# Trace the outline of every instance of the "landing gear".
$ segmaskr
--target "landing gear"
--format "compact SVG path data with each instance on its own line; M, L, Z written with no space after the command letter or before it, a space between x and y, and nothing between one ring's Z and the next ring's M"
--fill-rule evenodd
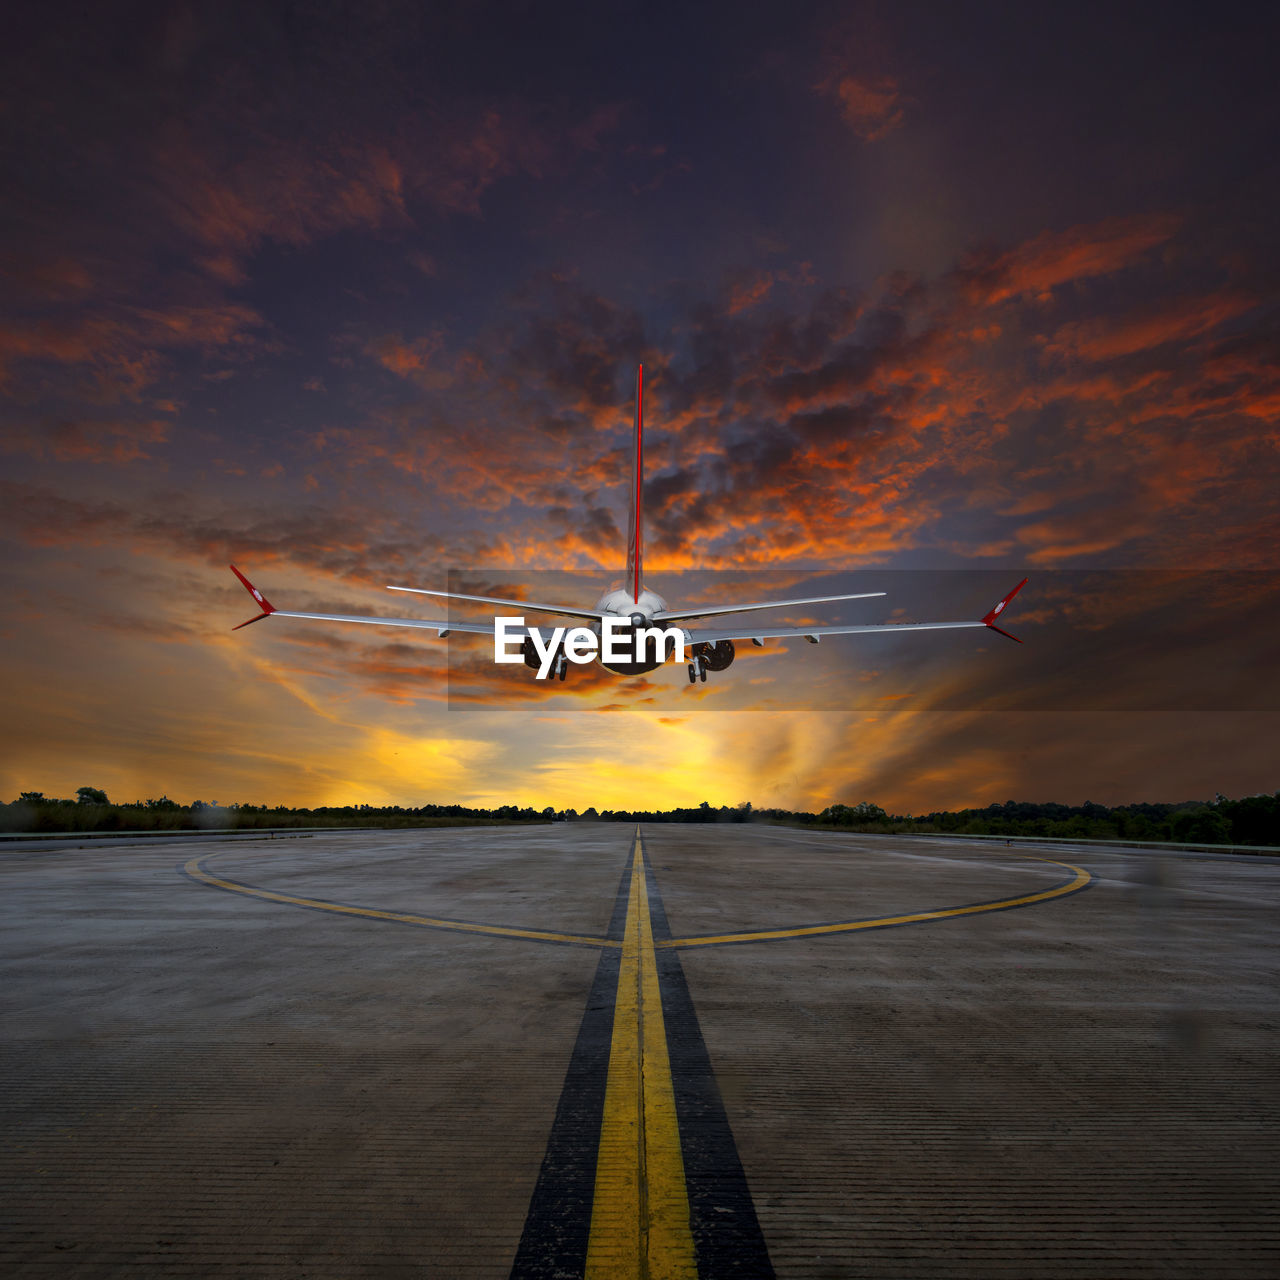
M566 680L568 665L568 658L563 653L557 658L553 676L562 682Z
M722 640L715 643L701 642L694 644L689 655L690 660L688 669L690 683L706 682L708 672L721 672L728 669L734 660L735 650L732 640Z

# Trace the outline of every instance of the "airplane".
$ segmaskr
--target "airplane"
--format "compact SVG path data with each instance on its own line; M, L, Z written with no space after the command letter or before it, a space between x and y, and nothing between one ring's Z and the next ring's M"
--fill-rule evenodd
M602 630L635 634L643 628L676 627L688 657L688 682L706 682L708 672L723 672L735 661L735 641L749 640L761 648L768 639L803 638L814 644L829 636L984 627L1023 643L995 623L1028 580L1024 579L978 621L816 626L755 625L740 621L728 626L675 626L704 619L767 610L881 597L883 591L675 609L643 583L643 365L638 368L628 523L628 544L625 581L606 591L592 609L412 587L389 585L387 589L445 600L508 607L583 621L598 641ZM454 620L308 613L275 608L234 564L229 567L263 611L231 629L235 630L271 616L434 630L440 639L454 631L494 636L498 620L486 624ZM566 652L565 628L527 627L522 618L503 621L506 633L522 644L519 655L509 660L522 661L541 676L565 680L571 654ZM600 645L594 657L608 671L625 677L651 672L669 660L655 633L649 630L631 647L632 661L619 661Z

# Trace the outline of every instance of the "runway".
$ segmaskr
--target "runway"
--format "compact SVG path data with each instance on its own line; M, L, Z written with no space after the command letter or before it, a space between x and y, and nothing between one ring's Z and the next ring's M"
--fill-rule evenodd
M841 835L748 825L572 825L314 835L296 840L154 841L0 851L3 985L3 1149L0 1153L0 1268L6 1275L473 1276L1269 1277L1280 1259L1277 917L1280 861Z

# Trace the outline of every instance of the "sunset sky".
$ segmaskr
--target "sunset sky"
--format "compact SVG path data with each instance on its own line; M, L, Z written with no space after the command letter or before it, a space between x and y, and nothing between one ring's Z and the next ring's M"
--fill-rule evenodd
M1280 790L1280 466L1280 187L1276 17L1256 5L324 3L107 3L16 5L4 25L0 353L3 724L0 800L24 790L288 804L449 803L661 808L701 802L809 808L868 800L902 813L1015 799L1118 803ZM232 633L254 609L226 567L234 560L281 609L439 616L388 582L592 604L625 564L625 474L637 363L646 366L648 584L676 604L873 589L886 598L788 614L786 622L976 619L1026 575L1006 624L1024 646L985 630L767 645L695 688L677 665L633 681L578 667L561 686L503 667L462 637L275 619Z

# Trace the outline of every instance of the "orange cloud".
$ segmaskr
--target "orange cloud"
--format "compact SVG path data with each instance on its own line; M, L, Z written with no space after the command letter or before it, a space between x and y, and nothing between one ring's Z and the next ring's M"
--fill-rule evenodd
M0 273L9 281L12 288L20 295L38 299L45 303L61 303L72 302L82 298L92 290L94 281L89 265L66 253L55 251L45 257L31 260L12 252L0 258Z
M0 327L0 382L11 379L17 366L45 362L85 367L91 380L81 391L87 397L100 402L138 398L158 378L165 353L186 349L207 351L243 348L252 342L251 332L262 323L260 316L247 305L231 302L192 303L145 307L85 306L63 320L44 320L32 325Z
M842 74L821 83L818 88L823 95L835 99L839 104L842 117L851 130L863 141L870 142L881 140L903 124L907 100L894 79L888 76L861 77L850 74Z
M406 341L399 335L389 334L370 342L366 350L383 368L402 377L418 380L426 375L443 343L443 333L436 332L412 341Z
M755 271L743 275L731 283L726 309L728 315L732 316L748 310L763 300L770 292L774 283L774 276L768 271Z
M22 452L37 458L48 456L59 461L89 461L121 464L152 456L149 449L168 441L171 423L158 419L136 420L78 420L60 419L42 422L39 426L24 426L8 433L0 446L8 452Z
M1172 239L1180 222L1172 215L1111 219L1097 224L1073 227L1064 232L1047 232L1005 253L974 254L961 264L954 275L970 299L989 305L1027 294L1046 298L1053 289L1070 282L1111 274L1139 261L1152 250Z
M1213 330L1226 321L1252 309L1257 300L1238 293L1218 293L1212 295L1187 298L1147 314L1124 316L1117 320L1109 317L1074 323L1060 327L1043 348L1047 356L1066 356L1096 361L1107 360L1157 348L1173 342L1183 342Z

